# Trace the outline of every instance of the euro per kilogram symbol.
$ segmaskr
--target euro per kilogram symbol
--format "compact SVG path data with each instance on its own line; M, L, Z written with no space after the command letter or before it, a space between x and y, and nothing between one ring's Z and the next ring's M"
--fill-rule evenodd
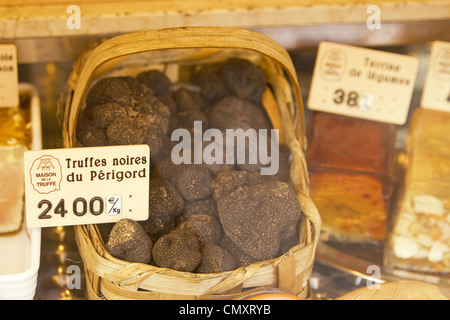
M107 202L107 215L119 215L121 212L121 206L122 208L121 201L121 196L119 195L111 195L113 196L108 196L107 199L106 204Z

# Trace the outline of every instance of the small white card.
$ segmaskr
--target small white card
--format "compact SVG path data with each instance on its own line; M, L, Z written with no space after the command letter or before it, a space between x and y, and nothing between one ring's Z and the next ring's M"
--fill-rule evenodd
M431 109L450 112L450 42L435 41L432 45L427 73L423 90L421 103L421 107Z
M18 71L17 52L16 46L13 44L0 44L0 107L18 107L19 105Z
M134 145L130 146L115 146L27 151L24 156L26 219L29 228L105 223L115 222L123 218L127 218L139 221L148 219L150 171L150 151L148 145Z
M419 59L415 57L333 43L327 42L322 42L319 47L314 70L308 101L308 107L313 110L326 112L400 125L406 122L418 69Z

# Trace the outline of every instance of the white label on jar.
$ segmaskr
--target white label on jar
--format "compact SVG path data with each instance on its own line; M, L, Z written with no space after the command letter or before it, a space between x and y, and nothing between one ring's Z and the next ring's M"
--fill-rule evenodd
M450 43L446 42L437 41L433 43L431 50L428 69L422 95L421 106L425 108L450 112Z

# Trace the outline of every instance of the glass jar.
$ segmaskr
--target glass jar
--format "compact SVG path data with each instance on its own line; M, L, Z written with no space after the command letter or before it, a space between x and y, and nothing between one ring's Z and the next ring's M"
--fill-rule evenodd
M395 153L396 125L332 114L316 112L312 116L309 128L307 159L311 189L311 197L316 204L322 219L322 232L324 240L330 238L343 242L379 242L386 239L387 229L387 219L392 190Z
M450 269L450 132L450 113L421 108L417 108L413 115L406 142L405 181L404 193L400 201L387 246L385 250L385 263L388 267L411 271L430 273L448 273Z
M23 155L30 145L31 124L30 120L29 105L30 102L28 97L21 95L20 98L21 105L17 107L1 107L0 110L0 233L6 233L18 231L21 227L23 215L24 191Z

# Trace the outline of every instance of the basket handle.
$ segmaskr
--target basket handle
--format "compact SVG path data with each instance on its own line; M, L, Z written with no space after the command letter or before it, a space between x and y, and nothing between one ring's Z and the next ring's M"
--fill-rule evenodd
M87 58L77 79L63 125L63 138L65 147L74 147L76 120L81 106L82 100L91 79L97 67L110 60L128 55L150 51L170 49L203 48L218 48L245 49L255 51L270 57L281 64L292 82L299 111L298 113L303 123L303 107L300 90L294 67L287 51L279 44L265 35L249 30L231 27L182 27L174 28L151 30L126 34L109 39L95 48Z

